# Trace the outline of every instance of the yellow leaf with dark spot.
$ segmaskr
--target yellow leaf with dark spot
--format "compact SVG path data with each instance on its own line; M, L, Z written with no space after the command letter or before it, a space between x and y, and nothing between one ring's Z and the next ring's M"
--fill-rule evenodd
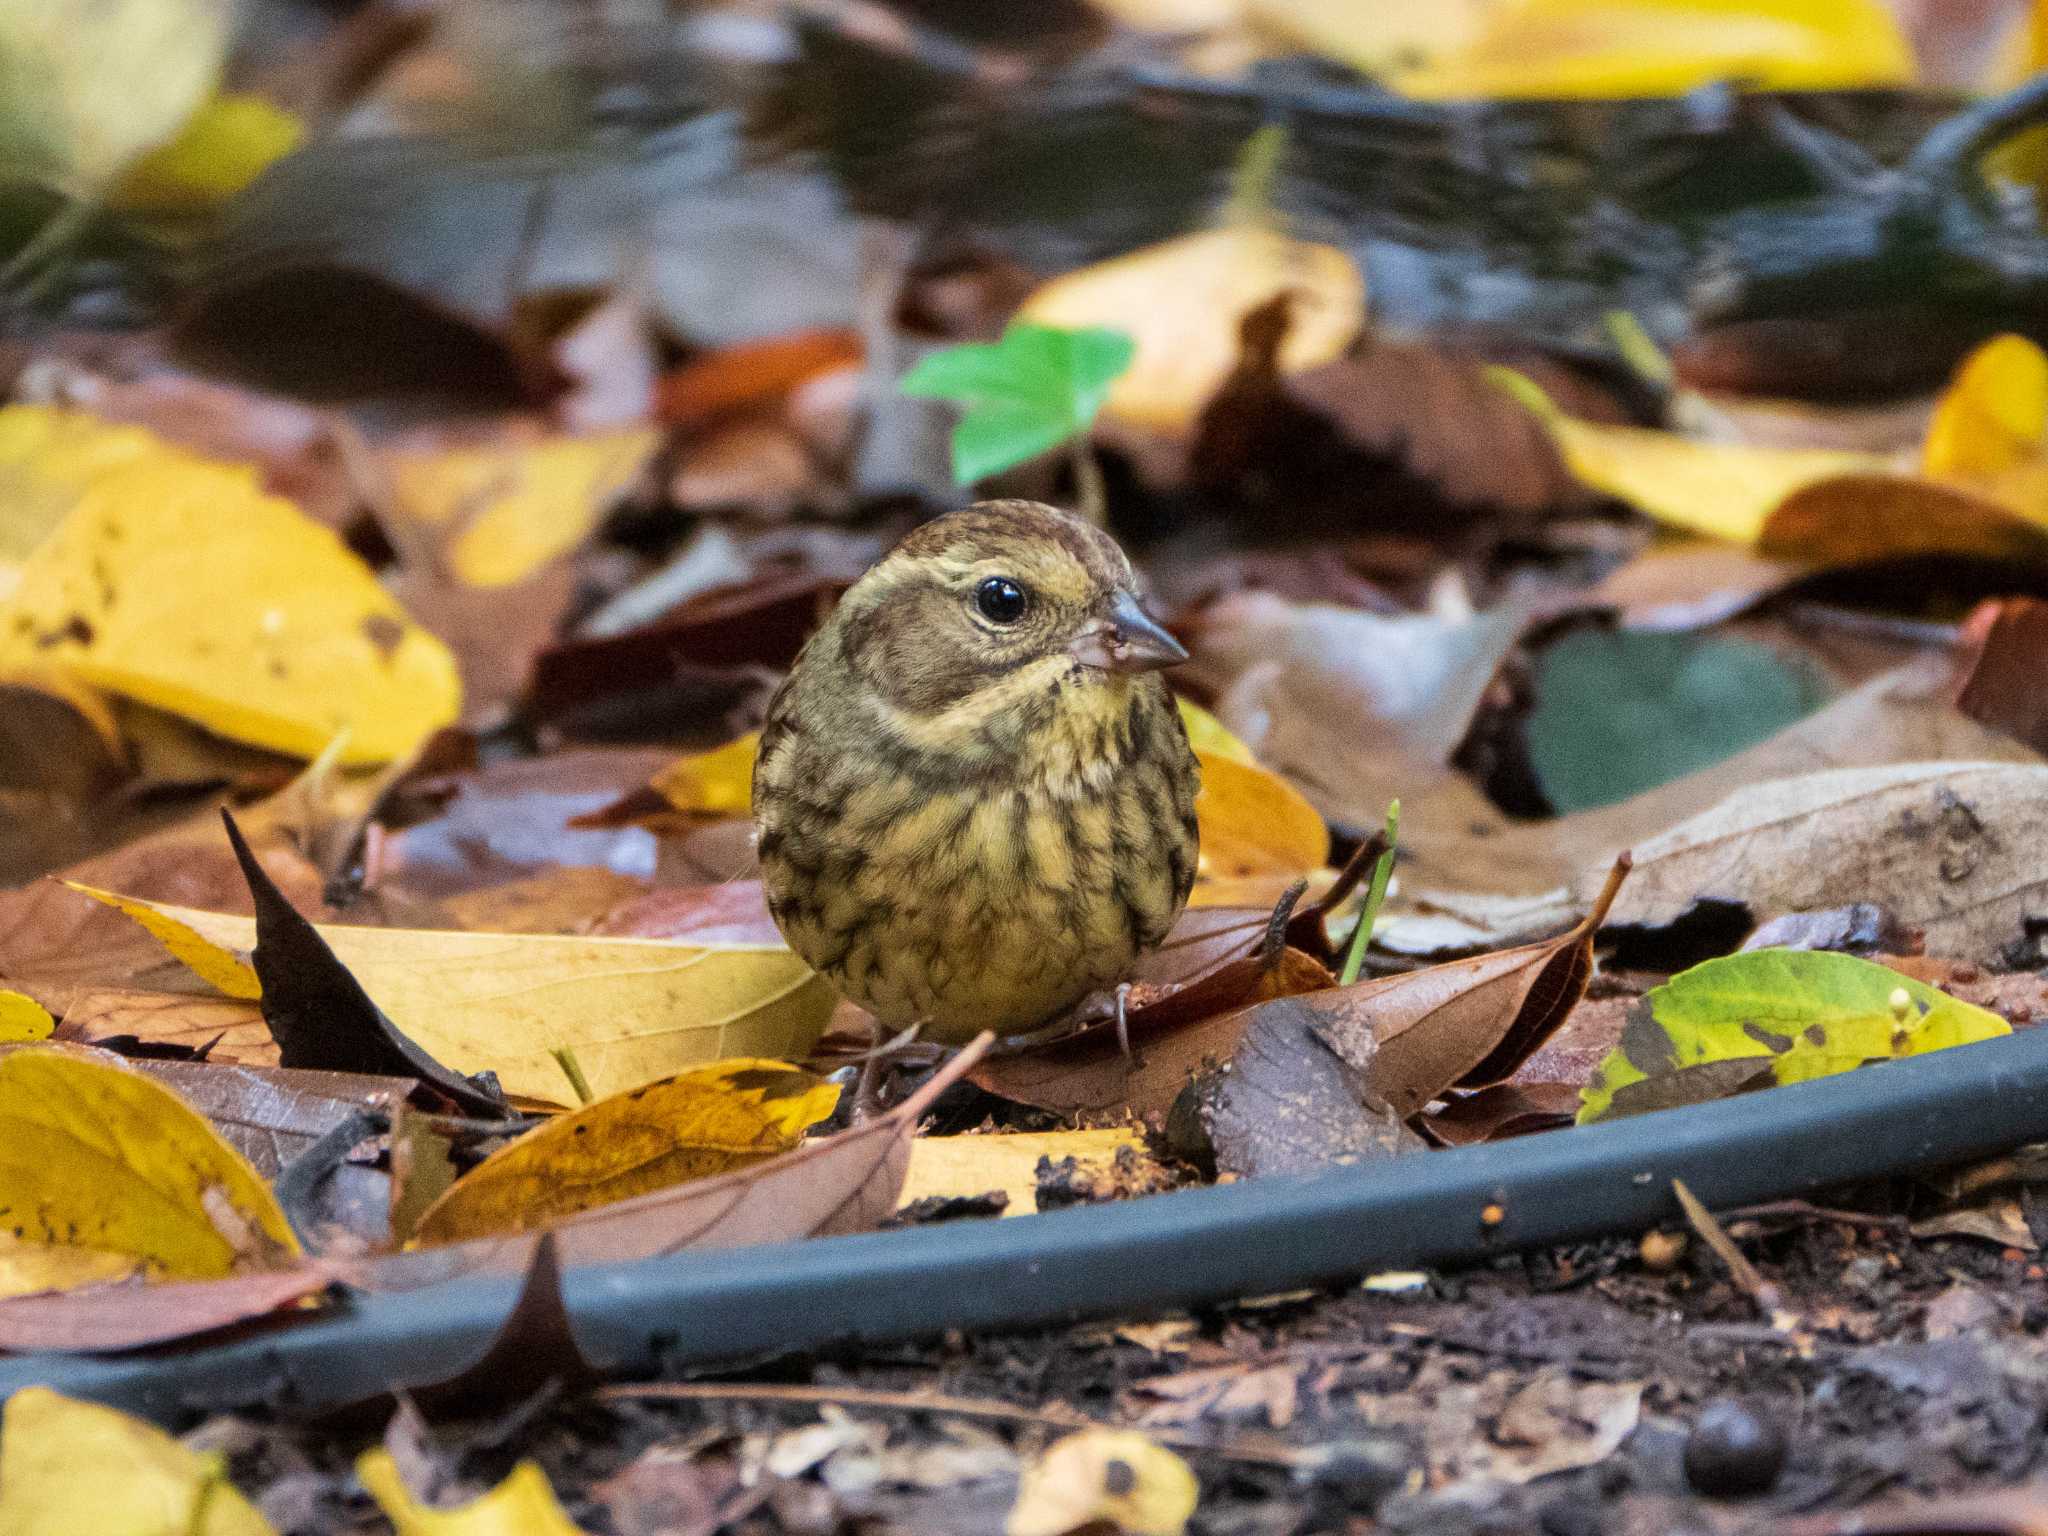
M748 816L751 808L751 780L760 734L754 731L720 747L678 759L654 778L651 785L676 811L738 817Z
M198 212L222 204L248 186L264 169L296 148L306 132L300 120L257 95L231 93L214 96L189 118L174 138L156 147L131 166L111 192L109 202L116 207L161 212Z
M597 1102L546 1123L490 1156L458 1181L422 1214L413 1234L423 1244L534 1230L582 1210L740 1168L795 1148L806 1130L829 1116L837 1104L840 1089L816 1075L777 1060L738 1058L713 1063Z
M106 428L72 413L28 405L0 409L0 486L27 484L39 507L68 496L67 510L22 566L14 590L0 606L0 669L30 664L59 667L87 683L178 714L230 739L311 758L346 731L345 763L375 763L402 756L459 713L460 689L452 656L440 641L417 627L337 535L262 488L256 469L203 459L133 428Z
M11 990L0 990L0 1043L33 1042L48 1038L55 1026L51 1014L33 999Z
M104 1053L72 1047L36 1046L0 1054L0 1181L12 1231L23 1241L131 1255L170 1277L202 1279L222 1277L252 1262L299 1252L298 1243L265 1182L206 1120L169 1089Z
M121 1281L137 1274L144 1268L142 1261L130 1254L82 1247L54 1247L13 1237L11 1228L0 1228L0 1298L68 1290L84 1286Z
M251 1001L261 998L261 983L244 953L231 950L204 937L186 923L151 904L66 880L66 886L124 914L161 943L171 956L224 996Z
M153 1425L109 1407L72 1399L40 1386L22 1388L7 1398L0 1420L0 1531L20 1536L275 1536L273 1528L228 1481L219 1456L196 1453Z
M1060 1536L1085 1526L1104 1525L1127 1536L1180 1536L1195 1511L1199 1489L1194 1474L1179 1456L1135 1430L1090 1428L1058 1440L1025 1468L1014 1505L1005 1524L1005 1536Z
M505 441L396 453L387 462L399 513L445 534L449 569L472 587L512 586L581 543L645 468L662 438L655 428L637 427L581 435L509 436Z
M585 1536L563 1511L544 1473L533 1462L520 1462L498 1487L467 1504L451 1509L435 1509L418 1503L409 1492L390 1454L380 1448L363 1453L356 1463L357 1474L399 1536Z

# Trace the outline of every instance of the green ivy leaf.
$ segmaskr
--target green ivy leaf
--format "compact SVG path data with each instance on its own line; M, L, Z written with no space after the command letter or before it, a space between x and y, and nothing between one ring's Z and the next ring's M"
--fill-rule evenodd
M1089 429L1107 398L1111 384L1130 366L1136 348L1127 333L1104 328L1069 330L1022 322L1011 325L997 344L963 344L926 356L901 382L906 395L953 400L967 407L952 436L953 467L956 483L967 485L1026 461Z
M1763 949L1707 961L1649 992L1626 1023L1619 1046L1603 1060L1582 1092L1579 1123L1717 1098L1769 1082L1790 1083L1850 1070L1873 1061L1901 1058L2011 1033L2001 1017L1876 963L1834 952Z

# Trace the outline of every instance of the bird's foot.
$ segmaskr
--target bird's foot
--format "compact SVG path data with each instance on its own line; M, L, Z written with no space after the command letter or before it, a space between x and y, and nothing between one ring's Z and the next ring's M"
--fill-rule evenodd
M854 1089L851 1116L853 1125L864 1124L886 1112L884 1085L886 1072L920 1054L915 1048L923 1025L919 1021L858 1057L860 1070Z

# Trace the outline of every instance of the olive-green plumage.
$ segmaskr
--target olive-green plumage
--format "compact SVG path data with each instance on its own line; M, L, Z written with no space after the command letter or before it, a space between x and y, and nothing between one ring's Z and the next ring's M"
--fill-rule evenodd
M1130 562L1104 533L1055 509L1027 501L985 503L920 527L856 584L809 643L768 708L752 791L768 906L797 953L891 1028L920 1023L927 1038L944 1042L1034 1029L1126 975L1135 956L1160 944L1186 901L1195 876L1197 768L1176 708L1156 669L1185 655L1138 607Z

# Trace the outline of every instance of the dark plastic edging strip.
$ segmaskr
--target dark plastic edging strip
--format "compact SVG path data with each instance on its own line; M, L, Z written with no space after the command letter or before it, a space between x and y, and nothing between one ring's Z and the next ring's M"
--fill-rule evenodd
M1712 1207L1796 1196L1835 1183L1953 1162L2048 1137L2048 1027L1827 1079L1607 1124L1288 1179L1261 1180L1037 1216L703 1253L574 1271L565 1277L566 1298L586 1355L622 1373L820 1346L1154 1311L1296 1288L1381 1269L1435 1266L1610 1232L1638 1230L1676 1215L1670 1180L1681 1177ZM416 1293L360 1296L328 1316L209 1347L127 1357L31 1356L0 1360L0 1395L37 1383L171 1422L199 1410L262 1402L311 1408L369 1397L396 1382L424 1383L455 1374L482 1351L512 1304L516 1278L463 1279Z

